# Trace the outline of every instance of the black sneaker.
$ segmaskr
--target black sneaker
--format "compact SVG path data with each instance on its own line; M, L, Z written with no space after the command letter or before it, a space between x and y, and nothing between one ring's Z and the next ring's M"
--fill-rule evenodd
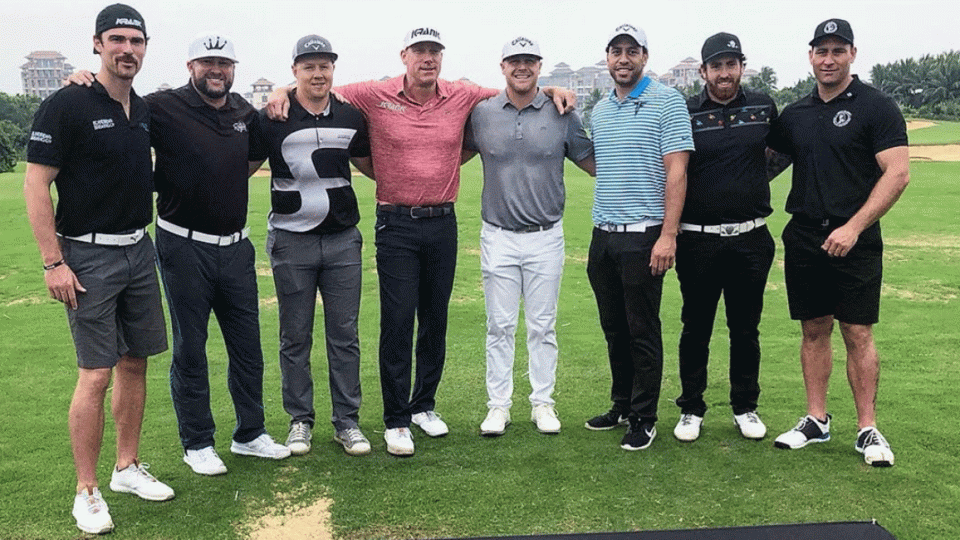
M655 424L651 422L642 422L638 419L631 418L629 422L629 427L621 442L621 448L629 451L642 450L648 448L651 444L656 436Z
M596 431L602 431L609 430L621 425L626 425L628 422L628 417L616 411L612 410L608 412L597 416L589 420L585 424L585 428Z

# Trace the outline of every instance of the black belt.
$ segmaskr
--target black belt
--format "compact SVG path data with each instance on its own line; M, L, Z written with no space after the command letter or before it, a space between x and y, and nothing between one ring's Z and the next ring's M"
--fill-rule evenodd
M834 229L839 227L846 223L850 218L833 217L815 218L800 214L795 214L791 217L793 221L802 226L810 228L827 229Z
M517 228L513 228L501 227L494 225L493 226L498 228L504 230L516 233L528 233L546 231L551 229L556 226L557 222L555 222L542 225L530 225L524 226Z
M453 203L446 203L438 206L418 206L414 207L385 204L381 204L377 206L377 210L382 212L393 213L409 217L413 219L417 219L439 217L449 215L453 213L454 207Z

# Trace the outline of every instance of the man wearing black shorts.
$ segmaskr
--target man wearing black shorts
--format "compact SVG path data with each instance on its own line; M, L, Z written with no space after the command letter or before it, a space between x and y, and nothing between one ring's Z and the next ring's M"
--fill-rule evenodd
M777 448L792 449L830 440L830 416L827 412L826 396L832 367L831 340L834 319L838 321L847 351L847 372L858 415L857 449L872 466L893 466L894 456L887 441L876 428L875 411L879 364L871 327L878 322L882 272L882 242L878 220L893 206L909 182L909 160L905 122L894 101L849 73L857 51L849 22L834 18L817 25L808 56L818 85L812 93L786 108L772 128L768 143L772 149L790 155L794 163L792 188L785 209L794 216L782 232L785 250L785 274L791 317L802 322L801 361L807 398L807 413L792 430L778 436L774 443Z
M155 479L137 459L145 401L147 358L168 349L152 243L145 230L152 217L152 185L147 104L132 90L133 79L141 68L147 42L143 18L131 7L117 3L103 9L97 17L93 45L103 64L91 87L66 87L44 100L36 114L30 138L24 189L28 216L43 259L44 278L51 296L64 303L76 350L79 374L70 409L69 426L77 477L73 514L81 531L96 534L108 532L115 527L98 487L96 471L104 426L104 399L114 373L111 410L116 424L117 459L110 483L111 491L132 493L149 500L165 500L175 497L172 489ZM54 216L49 185L55 182L59 198Z

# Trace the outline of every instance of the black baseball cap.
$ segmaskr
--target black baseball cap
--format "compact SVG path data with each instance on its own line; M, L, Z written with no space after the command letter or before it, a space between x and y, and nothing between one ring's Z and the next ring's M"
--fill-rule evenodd
M814 37L809 43L810 46L814 46L825 38L832 37L836 37L848 42L852 45L854 44L854 35L851 26L846 20L840 19L830 19L821 23L816 27Z
M147 35L144 20L138 11L127 5L118 3L107 6L100 11L96 19L94 36L98 36L105 31L115 28L133 28L141 31L146 39ZM97 54L96 49L93 54Z
M321 54L329 56L334 63L339 56L333 52L332 45L327 39L315 34L311 34L303 37L298 40L294 48L292 56L295 63L300 56L311 54Z
M732 54L738 57L741 61L745 60L740 43L739 39L736 35L724 32L720 32L708 38L704 43L701 50L702 62L705 64L714 57L724 54Z

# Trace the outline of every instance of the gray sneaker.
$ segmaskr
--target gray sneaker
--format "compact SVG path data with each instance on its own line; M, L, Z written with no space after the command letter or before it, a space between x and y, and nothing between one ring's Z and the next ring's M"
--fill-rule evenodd
M293 455L303 455L309 452L311 448L311 443L312 435L310 425L304 422L294 422L291 426L285 444Z
M348 429L337 431L334 436L334 440L342 445L346 453L354 456L365 455L371 453L371 446L369 441L362 433L359 428L348 428Z

